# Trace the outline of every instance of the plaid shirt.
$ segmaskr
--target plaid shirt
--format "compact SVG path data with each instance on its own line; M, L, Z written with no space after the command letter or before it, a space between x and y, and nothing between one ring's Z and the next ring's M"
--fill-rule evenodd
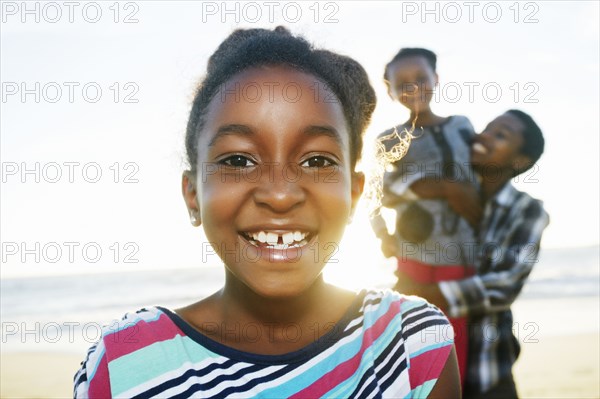
M493 198L486 203L483 220L478 234L481 245L476 265L477 271L475 276L461 280L440 282L439 286L449 305L448 316L453 317L469 316L469 353L466 385L469 389L484 392L490 389L502 379L510 376L512 367L520 351L520 344L512 332L513 320L510 307L520 292L537 259L542 232L549 223L549 216L544 210L541 202L522 192L516 190L509 181Z

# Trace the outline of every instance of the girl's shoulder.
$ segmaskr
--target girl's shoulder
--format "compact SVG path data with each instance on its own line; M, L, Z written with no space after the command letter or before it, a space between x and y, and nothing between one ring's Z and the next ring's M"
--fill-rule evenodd
M121 363L126 364L120 359L135 358L137 362L145 362L152 357L153 348L155 343L167 341L178 335L182 334L180 330L167 314L168 310L154 306L140 309L134 312L126 313L120 320L116 320L102 327L101 337L88 351L85 359L82 363L74 378L74 397L111 397L112 393L109 363L114 371ZM121 370L121 374L127 379L132 379L132 376Z
M437 325L446 328L445 326L450 326L448 319L441 310L421 297L404 295L390 289L372 289L364 291L363 305L360 311L365 318L374 317L387 317L398 318L403 328L407 332L413 331L414 332L432 325Z
M454 331L448 319L439 308L420 297L404 295L391 290L371 290L366 293L364 300L364 326L386 325L380 329L388 332L382 332L381 336L386 336L398 333L403 343L403 350L415 365L423 363L422 365L434 359L440 360L440 365L444 364L454 343ZM369 332L368 336L374 335Z
M139 342L142 335L147 337L150 332L155 331L160 331L165 332L170 331L174 331L176 326L167 315L165 309L157 306L151 306L142 308L133 312L128 312L119 320L115 320L102 328L102 340L106 342L118 344L129 343L133 341Z
M101 330L101 336L97 343L93 346L89 353L94 352L104 355L108 354L112 360L117 353L119 357L131 353L152 345L154 343L167 339L181 333L181 331L168 315L169 311L163 308L156 306L145 307L133 312L128 312L120 319L103 326Z

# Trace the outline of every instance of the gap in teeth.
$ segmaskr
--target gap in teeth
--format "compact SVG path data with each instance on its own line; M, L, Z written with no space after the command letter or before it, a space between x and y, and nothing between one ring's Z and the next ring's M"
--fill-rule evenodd
M252 237L256 242L261 243L266 243L272 246L282 246L280 245L288 246L295 242L302 242L305 238L309 234L298 231L292 231L281 234L271 232L261 231L259 232L255 232L247 235Z

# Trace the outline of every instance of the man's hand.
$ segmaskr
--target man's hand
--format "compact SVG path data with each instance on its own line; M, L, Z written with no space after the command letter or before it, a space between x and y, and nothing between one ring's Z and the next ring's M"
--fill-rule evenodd
M483 207L482 207L480 194L472 184L467 182L451 182L448 181L444 182L446 198L451 208L457 213L463 217L474 227L478 227L483 215Z
M467 182L458 182L435 178L426 178L416 182L411 185L411 190L421 198L426 199L439 198L447 200L451 208L457 213L466 219L473 227L477 227L481 220L483 213L483 208L481 202L479 193L471 183Z

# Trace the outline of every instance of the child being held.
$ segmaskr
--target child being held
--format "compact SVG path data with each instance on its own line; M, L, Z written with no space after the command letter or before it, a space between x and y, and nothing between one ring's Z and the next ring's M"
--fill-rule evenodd
M402 132L411 131L415 137L411 142L406 155L393 164L393 168L384 174L382 204L394 210L396 218L395 234L389 235L384 219L377 212L371 221L375 233L382 242L382 250L385 256L397 258L398 291L402 293L400 277L406 275L419 282L426 283L459 279L472 275L476 248L476 243L473 226L477 224L481 215L481 207L474 174L469 167L470 144L475 132L466 116L457 115L444 117L435 114L430 105L438 78L436 71L437 57L432 51L421 48L402 48L385 67L384 78L390 97L399 102L411 112L407 121L381 134L378 139L388 148L396 144L397 140L381 140L395 131L402 137ZM468 348L466 319L462 317L450 318L456 334L455 342L462 382L465 376ZM457 193L451 198L431 195L443 188L444 180L457 183L448 188Z

